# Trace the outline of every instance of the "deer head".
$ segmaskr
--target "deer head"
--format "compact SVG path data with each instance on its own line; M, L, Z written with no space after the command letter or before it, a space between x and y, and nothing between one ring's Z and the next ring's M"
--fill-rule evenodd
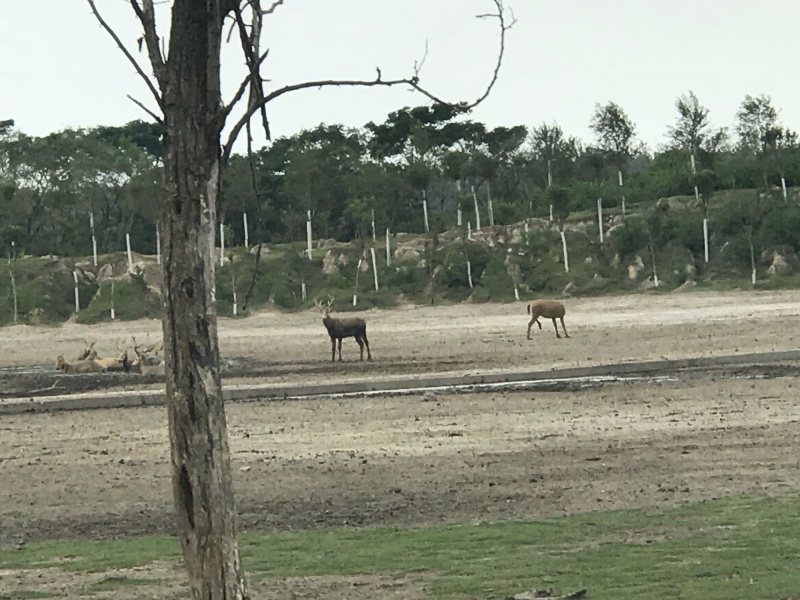
M330 316L330 311L331 307L334 302L334 297L329 295L327 301L323 304L319 299L315 300L315 306L319 309L323 316L323 324Z
M78 361L87 360L91 360L96 359L98 355L96 350L94 348L95 342L89 342L88 340L84 340L86 346L85 349L81 352L77 358Z

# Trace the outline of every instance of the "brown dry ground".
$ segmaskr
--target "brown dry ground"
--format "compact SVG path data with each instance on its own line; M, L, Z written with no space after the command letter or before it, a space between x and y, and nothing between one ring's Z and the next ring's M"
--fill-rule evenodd
M707 379L615 385L570 392L519 392L441 396L430 402L419 397L359 398L229 404L228 412L236 491L244 529L376 525L415 526L508 519L531 520L578 512L638 507L658 509L682 502L744 494L797 493L800 404L793 379ZM358 364L356 343L346 344L345 363L329 365L329 346L316 313L280 314L268 312L241 320L221 320L220 334L224 358L256 360L263 374L248 381L321 382L439 372L466 373L588 365L663 357L671 358L796 349L799 292L738 292L568 300L567 326L572 339L555 340L550 322L527 342L524 305L469 305L367 312L374 362ZM0 546L65 537L101 538L172 531L170 473L165 411L161 407L0 417ZM84 327L71 324L53 329L18 327L4 329L0 350L8 366L40 365L42 356L75 349L88 336L110 350L121 333L158 334L158 323L138 322ZM421 588L416 580L383 578L284 580L273 597L389 597L415 597ZM0 592L25 588L29 572L0 572ZM61 593L87 585L85 579L72 585L54 573ZM162 581L164 565L151 567Z

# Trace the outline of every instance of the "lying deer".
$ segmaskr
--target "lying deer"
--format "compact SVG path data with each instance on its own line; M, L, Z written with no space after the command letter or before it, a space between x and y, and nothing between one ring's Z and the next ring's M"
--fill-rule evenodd
M78 356L76 359L77 361L92 360L96 359L98 357L98 353L94 348L95 342L88 343L90 341L85 340L86 347Z
M127 350L123 349L118 341L117 348L120 352L119 358L103 358L99 357L97 352L94 348L95 342L90 343L86 340L86 347L77 358L77 363L88 362L93 362L101 366L103 372L118 372L123 371L127 372L130 368L131 363L129 361ZM75 371L78 372L96 372L94 371Z
M564 322L565 308L562 303L554 300L535 300L528 303L527 311L531 318L527 330L527 339L531 339L530 331L533 324L537 323L541 331L542 327L539 317L552 319L556 333L556 338L561 338L556 321L557 317L560 321L566 338L570 337L567 332Z
M163 358L154 353L159 352L163 347L163 340L159 345L154 344L144 347L139 346L132 335L136 357L131 364L132 369L139 372L143 375L165 375L165 364Z
M368 361L372 359L366 332L366 323L364 319L356 317L344 318L332 318L330 315L330 308L333 303L333 298L330 296L325 306L319 300L315 301L315 305L322 311L323 315L322 321L329 334L332 345L332 361L335 360L337 341L338 343L339 361L342 360L341 354L342 338L353 337L359 345L360 351L360 358L363 362L364 347L366 346L368 357Z
M56 361L57 368L67 374L90 373L98 373L106 371L95 359L86 359L74 362L75 363L67 363L63 355L58 355Z

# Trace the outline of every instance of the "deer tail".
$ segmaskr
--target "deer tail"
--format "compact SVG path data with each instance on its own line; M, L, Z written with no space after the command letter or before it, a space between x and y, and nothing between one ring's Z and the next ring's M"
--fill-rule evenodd
M530 302L527 306L527 313L530 314L531 314L531 309Z

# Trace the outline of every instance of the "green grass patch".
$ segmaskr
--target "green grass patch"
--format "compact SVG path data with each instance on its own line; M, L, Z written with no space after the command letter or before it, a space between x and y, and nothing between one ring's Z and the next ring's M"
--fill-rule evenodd
M249 531L240 538L245 569L255 577L272 577L393 573L419 573L426 581L426 588L434 598L485 598L489 592L497 598L532 588L552 588L562 594L586 587L593 598L635 599L692 598L728 600L762 598L784 598L800 591L800 575L796 557L800 555L800 501L790 497L777 499L738 498L692 504L664 512L624 511L590 513L533 523L510 522L417 529L328 529L281 533ZM106 570L139 566L158 560L180 560L177 540L159 535L119 541L34 543L20 550L0 552L0 568L58 567L70 570L100 572ZM112 577L97 586L142 585L151 581Z
M62 596L58 592L53 592L34 590L16 590L11 594L7 594L3 592L0 592L0 600L24 600L33 599L52 598Z

